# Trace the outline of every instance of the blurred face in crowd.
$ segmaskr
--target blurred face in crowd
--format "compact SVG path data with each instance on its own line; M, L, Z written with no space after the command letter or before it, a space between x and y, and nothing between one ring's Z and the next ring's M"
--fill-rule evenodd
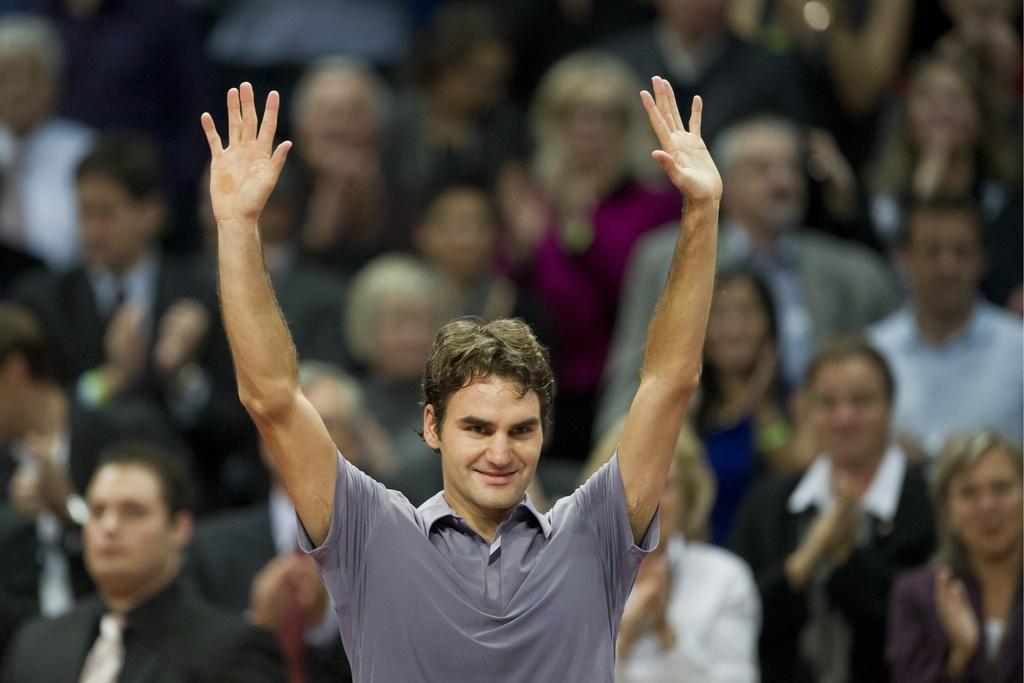
M354 416L350 400L342 385L330 378L323 378L314 383L305 390L306 396L325 424L332 440L348 461L358 466L362 459L362 445L353 425Z
M443 423L439 429L434 419L433 406L428 405L424 412L424 437L428 445L441 453L445 497L452 507L472 520L487 519L498 522L522 499L535 471L543 441L540 413L540 402L536 393L531 391L521 397L514 384L501 377L492 376L475 382L457 391L448 398Z
M343 387L331 377L322 377L303 389L304 394L322 420L332 440L347 461L358 467L362 467L363 446L353 423L354 417L348 395ZM272 482L283 487L284 483L277 465L265 442L261 440L259 446L261 460L269 472Z
M444 105L467 115L476 115L496 105L506 98L507 85L512 73L513 55L511 48L502 39L488 39L477 42L458 63L449 65L439 73L432 87L437 97Z
M42 58L31 52L9 52L0 54L0 122L4 123L17 135L23 135L30 132L54 111L57 92L57 77L48 70Z
M934 317L958 319L968 314L977 298L985 267L985 257L976 217L966 212L921 209L912 214L908 226L908 241L902 253L902 261L911 281L916 306Z
M579 85L573 94L558 109L560 131L564 140L566 157L577 167L589 169L605 166L619 156L627 126L629 115L621 93L612 80L605 80L595 77Z
M941 61L934 61L922 68L911 82L906 101L908 122L912 142L918 149L938 145L951 150L967 150L978 144L981 132L981 113L971 88L962 75L950 65Z
M723 28L726 6L726 0L656 0L655 4L659 14L666 23L685 37L713 37Z
M888 442L891 405L886 393L884 378L878 368L868 359L856 355L823 363L809 383L812 427L820 447L831 455L833 463L839 467L862 467L881 456Z
M432 343L438 320L437 303L430 292L401 294L392 293L382 296L378 303L373 324L373 344L370 361L374 374L386 379L402 381L420 378Z
M706 348L706 358L717 372L747 374L752 370L763 348L770 340L770 327L769 312L765 309L755 284L748 276L737 276L722 282L716 289L712 303L707 331Z
M149 595L168 583L177 575L183 551L191 535L192 524L190 515L184 511L172 516L164 499L157 475L147 467L133 464L110 464L100 468L93 477L85 494L90 513L84 528L84 559L90 576L104 595L126 598L136 595Z
M376 149L380 144L382 107L371 85L355 73L325 71L317 76L309 86L299 106L296 127L297 148L313 168L322 168L321 157L351 149Z
M80 234L84 259L90 267L110 270L115 273L121 273L130 269L154 244L164 217L164 205L158 197L137 199L113 178L100 174L87 174L78 179L76 188L79 208Z
M725 172L726 180L723 201L727 215L757 237L770 239L784 230L796 227L803 218L806 198L806 183L801 161L801 144L789 129L769 124L754 123L737 133L734 159Z
M1024 507L1022 493L1021 472L1014 464L1011 455L999 448L993 448L981 456L974 465L953 476L950 482L945 503L946 520L953 535L960 540L970 557L988 560L998 560L1019 552L1024 541Z
M496 228L492 210L488 198L481 190L470 187L457 187L443 193L432 203L417 234L418 245L425 256L449 278L460 285L469 285L488 273L494 253Z

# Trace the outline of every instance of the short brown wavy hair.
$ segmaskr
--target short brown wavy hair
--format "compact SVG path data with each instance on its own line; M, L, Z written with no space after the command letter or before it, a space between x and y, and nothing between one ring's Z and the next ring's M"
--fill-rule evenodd
M476 381L495 376L510 380L518 390L520 398L532 391L539 397L541 422L547 426L555 393L555 383L547 350L537 339L528 325L520 319L501 319L487 322L475 317L463 317L452 320L441 328L435 336L422 378L423 403L433 406L439 432L443 422L447 402L452 394Z

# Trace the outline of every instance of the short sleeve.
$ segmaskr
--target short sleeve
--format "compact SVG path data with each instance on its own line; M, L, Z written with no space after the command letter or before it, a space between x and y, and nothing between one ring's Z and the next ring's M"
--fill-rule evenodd
M329 590L349 586L352 579L357 573L368 543L375 527L380 521L392 495L385 487L348 462L338 452L338 457L331 523L327 536L319 547L315 547L299 519L298 530L299 547L314 559Z
M659 540L659 522L660 508L655 513L640 543L635 543L627 509L625 492L616 454L566 500L568 508L564 514L578 514L582 522L590 525L599 545L605 564L606 577L615 608L621 610L630 591L637 571L644 557L657 547Z

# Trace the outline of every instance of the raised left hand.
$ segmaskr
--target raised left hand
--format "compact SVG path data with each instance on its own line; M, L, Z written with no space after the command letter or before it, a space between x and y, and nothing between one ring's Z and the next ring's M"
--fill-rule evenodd
M701 122L703 103L699 96L693 97L688 130L684 127L672 88L668 81L656 75L652 79L653 96L646 90L641 92L641 98L661 148L652 152L652 157L658 162L673 184L691 204L717 203L722 193L722 179L701 136Z

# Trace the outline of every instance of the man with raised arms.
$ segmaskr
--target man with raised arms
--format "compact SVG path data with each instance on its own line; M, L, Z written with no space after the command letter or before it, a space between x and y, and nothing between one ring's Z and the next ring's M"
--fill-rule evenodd
M423 437L441 458L445 489L416 510L401 494L385 489L345 460L299 386L294 349L267 278L260 252L258 218L292 143L273 144L280 98L271 91L260 125L250 84L228 91L228 146L224 146L209 113L201 118L212 151L211 196L219 234L218 258L223 314L234 357L240 396L275 458L301 521L300 544L313 556L334 604L355 681L540 681L612 681L616 635L623 606L641 560L658 542L657 508L687 404L698 384L704 336L713 283L721 179L700 135L702 100L694 97L687 131L668 82L656 76L641 97L662 148L652 155L687 201L667 287L650 324L640 385L629 412L616 456L584 485L542 516L524 493L536 469L554 388L547 355L526 325L513 319L487 323L460 318L439 330L424 373Z

